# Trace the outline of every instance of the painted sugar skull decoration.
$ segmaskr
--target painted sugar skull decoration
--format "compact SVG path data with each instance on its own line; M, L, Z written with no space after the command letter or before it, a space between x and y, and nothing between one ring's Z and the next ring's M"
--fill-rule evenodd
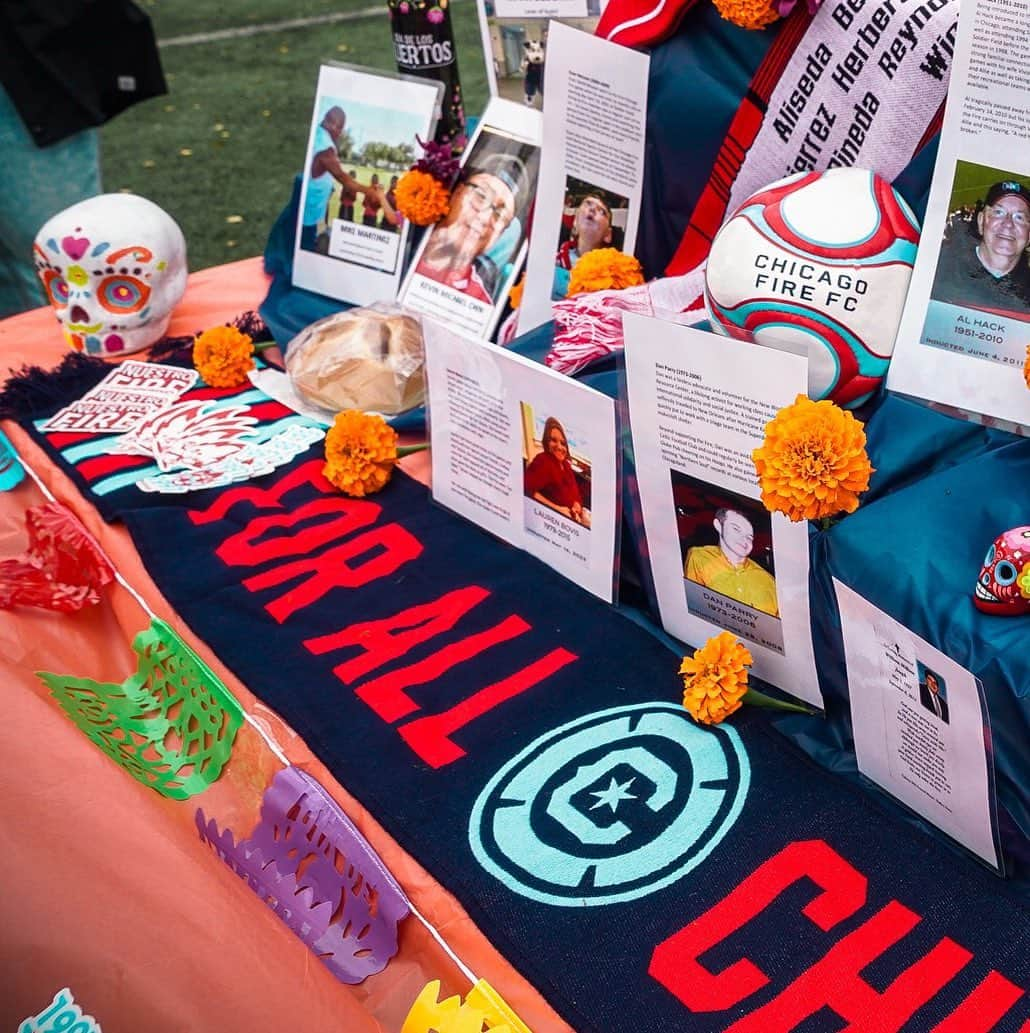
M54 216L38 231L33 248L37 269L70 346L93 355L112 356L144 349L164 336L173 308L183 295L187 275L185 239L178 225L163 209L145 198L128 194L105 194L77 203Z
M1007 531L997 537L987 552L982 569L975 587L974 601L977 608L987 613L1012 616L1030 613L1030 526L1022 526Z

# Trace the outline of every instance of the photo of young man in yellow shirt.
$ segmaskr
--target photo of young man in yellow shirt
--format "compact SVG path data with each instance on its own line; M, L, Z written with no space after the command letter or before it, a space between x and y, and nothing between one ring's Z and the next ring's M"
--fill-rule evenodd
M687 579L752 608L779 618L775 579L762 566L750 558L754 543L754 528L750 520L740 511L721 507L715 514L713 524L720 538L717 545L693 546L688 550L684 573Z

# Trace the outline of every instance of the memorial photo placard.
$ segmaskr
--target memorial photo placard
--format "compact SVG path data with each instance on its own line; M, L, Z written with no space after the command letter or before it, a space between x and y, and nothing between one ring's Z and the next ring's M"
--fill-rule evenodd
M544 105L544 81L548 52L551 45L549 38L550 22L559 21L592 35L608 0L477 0L481 35L486 62L487 83L491 97L499 97L542 110Z
M1000 852L994 820L993 781L989 751L990 733L983 691L974 675L838 580L834 579L843 633L856 755L859 769L882 788L997 870L1000 865Z
M461 335L475 339L490 338L507 303L508 294L522 268L527 248L528 224L539 170L541 117L539 112L494 98L489 105L463 155L460 177L452 192L449 213L426 232L397 300L408 308L454 328Z
M401 280L409 227L394 209L393 191L398 180L422 152L418 140L430 139L438 117L442 83L340 65L324 65L320 70L305 162L294 251L293 284L299 287L360 306L395 297Z
M619 508L615 400L532 361L485 342L471 342L427 319L424 329L434 499L511 544L523 549L606 602L614 602L616 535Z
M810 626L808 525L768 511L763 506L751 452L763 444L766 423L806 390L808 373L806 357L629 313L624 316L626 385L637 481L651 574L662 624L669 633L695 647L722 630L730 631L748 646L754 659L753 672L762 679L821 708Z
M1012 59L999 39L1023 40L1030 31L1030 10L1023 4L1004 5L981 0L969 0L958 28L947 105L921 240L887 382L889 389L971 412L1030 427L1030 395L1023 374L1030 334L1030 142L1026 133L1030 107L1030 64Z
M649 56L554 22L550 30L552 53L546 72L547 92L554 102L545 109L543 126L544 142L525 286L519 311L518 332L523 334L551 319L551 302L565 297L573 267L591 249L614 248L627 254L633 254L640 212L643 177L645 125Z

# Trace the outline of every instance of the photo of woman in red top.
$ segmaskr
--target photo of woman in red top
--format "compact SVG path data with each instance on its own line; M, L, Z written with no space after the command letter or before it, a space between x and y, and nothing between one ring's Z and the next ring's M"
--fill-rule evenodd
M554 417L547 417L541 440L543 451L536 455L526 468L524 482L524 491L527 496L568 518L586 527L590 526L589 512L584 509L579 485L569 459L569 449L566 435L560 422Z

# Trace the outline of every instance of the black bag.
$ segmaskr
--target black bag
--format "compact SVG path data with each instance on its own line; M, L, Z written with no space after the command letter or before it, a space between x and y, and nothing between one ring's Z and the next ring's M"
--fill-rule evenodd
M0 0L0 79L38 146L45 147L88 127L101 125L133 104L167 92L150 18L130 0Z

